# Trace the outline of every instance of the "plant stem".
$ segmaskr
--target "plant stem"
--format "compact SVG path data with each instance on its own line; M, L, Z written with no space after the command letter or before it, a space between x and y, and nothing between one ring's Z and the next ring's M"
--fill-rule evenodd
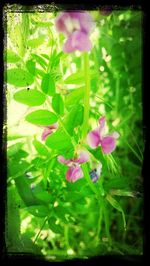
M110 223L108 214L106 202L104 202L103 211L104 218L105 228L106 235L108 239L110 245L112 245L112 242L110 232Z
M69 236L68 231L69 227L68 229L68 225L65 225L64 229L64 233L67 250L68 249L70 248L68 236Z
M98 246L99 241L99 237L101 230L103 215L103 205L102 204L103 200L100 205L99 203L100 206L99 211L99 216L98 223L97 232L96 243Z
M116 80L116 93L115 97L116 101L115 100L116 104L116 116L118 113L119 101L119 97L120 83L120 79L119 75L117 75Z
M48 218L46 217L43 224L42 225L38 233L35 238L35 239L33 243L35 244L37 240L40 235L42 230L44 227L46 223Z
M83 55L84 63L84 67L85 81L85 85L84 102L84 116L83 120L82 135L82 136L83 141L87 133L88 129L89 112L90 106L90 77L89 60L89 56L87 52L86 51Z

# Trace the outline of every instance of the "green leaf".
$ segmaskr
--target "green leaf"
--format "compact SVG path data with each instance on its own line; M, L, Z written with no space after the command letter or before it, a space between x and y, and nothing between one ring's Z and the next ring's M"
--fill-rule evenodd
M31 23L37 26L42 27L49 27L53 26L53 23L48 21L49 22L36 21L32 19L31 18Z
M36 110L38 111L33 111L33 112L27 115L25 119L29 122L36 125L47 126L52 124L56 122L57 122L57 116L53 113L47 110Z
M4 56L4 60L8 62L6 63L15 63L21 60L21 59L16 53L11 50L7 50L6 52L5 50Z
M73 149L73 147L70 139L66 133L61 129L62 130L58 130L54 133L48 136L46 140L46 144L49 148L59 150Z
M41 54L41 56L48 60L49 60L49 56L46 54Z
M64 82L64 83L69 84L84 84L85 82L84 77L84 73L82 72L78 72L73 74L72 74L65 79Z
M32 84L34 80L33 74L32 76L29 72L28 72L25 70L17 68L7 69L7 74L6 79L7 83L11 84L17 87L24 87Z
M67 77L64 81L64 83L69 84L85 84L85 75L83 71L79 71L81 72L74 73ZM97 76L97 72L94 70L95 71L91 70L90 73L91 79L92 79Z
M45 74L42 80L41 87L41 88L44 93L50 95L48 96L53 96L55 93L55 84L53 79L50 74Z
M62 98L60 94L55 94L52 100L52 105L53 109L57 114L62 115L64 114L64 104Z
M32 254L30 253L37 255L37 254L42 255L40 249L41 251L41 248L33 243L31 239L30 232L27 231L26 233L22 234L21 233L21 237L22 249L20 249L20 253L28 253Z
M10 157L12 158L10 159L16 159L14 160L20 161L20 159L25 158L29 155L27 152L21 149L16 152L14 153L16 154L9 155L11 152L12 151L8 152L10 151L7 152L8 158ZM12 156L14 156L14 158L11 157Z
M20 176L14 179L15 180L15 184L18 192L21 198L25 204L26 206L39 205L41 204L41 200L37 199L34 195L26 177L22 175L23 176Z
M43 69L46 69L47 65L47 62L40 56L33 53L31 55L36 61Z
M42 205L38 205L34 206L31 206L26 208L28 212L29 212L33 215L37 217L45 217L49 214L49 210L46 206Z
M21 142L17 142L19 143L16 143L8 147L8 149L7 153L8 157L11 156L15 155L21 148L23 145L23 143Z
M41 80L41 76L43 78L45 74L45 72L38 68L35 69L35 73L38 77L39 74L40 78Z
M63 233L63 231L62 227L58 224L56 224L57 219L53 216L51 217L50 217L48 221L49 225L49 227L54 233L58 233L59 234Z
M39 91L35 89L23 89L18 91L14 94L14 98L16 101L29 106L39 106L43 104L45 102L46 98L44 94Z
M34 77L36 73L35 69L35 65L36 65L34 61L31 59L26 62L26 66L29 72L30 72Z
M112 195L107 194L106 198L109 203L113 206L113 208L117 209L118 211L122 213L123 222L124 226L125 231L126 229L126 224L125 215L123 210L121 206L118 201L117 201L112 197L110 196Z
M42 156L48 156L49 154L49 152L45 145L38 141L39 140L35 140L34 139L33 144L37 152Z
M44 40L45 40L45 36L40 36L39 38L31 39L27 41L27 46L30 46L31 48L35 48L43 44Z
M118 177L115 176L115 178L112 178L105 183L104 182L104 186L105 190L116 189L123 189L125 186L127 190L128 189L129 189L130 182L129 178L124 176Z
M65 216L66 214L70 214L70 213L69 209L62 206L58 206L54 208L55 214L55 215L65 223L68 223L68 221Z
M69 93L70 94L66 96L66 102L65 100L66 106L76 105L74 104L79 103L79 101L83 98L84 92L85 87L82 87L75 89Z
M35 192L33 191L34 196L38 199L42 201L44 202L42 203L50 203L52 200L52 195L47 192L48 191Z
M9 159L8 164L8 176L10 177L17 178L19 176L23 175L27 170L28 169L30 168L30 165L27 161L23 160L19 160L19 162L15 160L17 159L14 158L13 159Z
M17 247L20 240L20 220L18 204L17 199L16 201L17 192L14 186L12 187L8 187L7 192L7 199L6 204L7 202L7 208L5 222L5 237L7 249L10 252L14 250L15 248L15 251L19 251Z
M7 135L7 139L8 141L11 140L15 140L20 138L24 138L28 136L16 134L13 134L9 132L9 135Z
M83 195L79 192L77 192L71 191L71 196L70 198L70 193L67 194L65 198L65 201L74 202L80 201L79 202L83 199Z
M60 61L60 58L63 54L63 52L61 52L57 54L56 49L51 56L50 59L50 64L51 68L56 68Z
M49 27L53 26L53 23L49 21L48 22L44 22L40 21L35 23L40 27Z
M130 191L128 191L121 189L111 189L110 192L111 195L122 196L134 197L135 196L134 192Z
M71 110L69 114L65 120L65 124L66 128L69 133L69 134L73 134L74 130L74 128L82 124L83 120L83 106L81 105L78 105L74 106Z

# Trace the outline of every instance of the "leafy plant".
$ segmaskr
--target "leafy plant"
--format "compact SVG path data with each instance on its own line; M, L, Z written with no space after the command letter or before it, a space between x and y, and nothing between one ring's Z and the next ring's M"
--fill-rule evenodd
M7 83L8 111L8 141L7 158L8 162L6 227L7 227L6 241L8 252L29 252L35 254L42 254L46 259L62 261L67 258L83 258L97 255L118 254L123 255L142 254L142 228L141 224L142 202L142 182L141 171L143 158L144 142L142 127L141 67L141 29L142 12L130 10L112 10L109 15L96 11L89 11L83 19L92 18L86 22L86 26L82 24L82 14L75 14L74 21L69 13L70 26L69 31L64 35L68 22L61 28L58 22L62 18L59 13L25 12L20 13L16 10L8 15L7 28L7 45L4 56L7 66L5 70L5 79ZM90 30L93 22L94 28ZM63 19L67 19L64 13Z

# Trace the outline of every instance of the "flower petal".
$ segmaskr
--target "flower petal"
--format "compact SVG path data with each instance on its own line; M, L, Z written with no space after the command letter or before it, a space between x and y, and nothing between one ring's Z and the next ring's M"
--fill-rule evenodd
M75 182L79 179L83 177L83 173L81 168L79 167L81 166L76 166L74 167L70 167L67 172L66 174L66 178L68 182Z
M47 128L43 131L43 132L41 137L42 141L46 141L45 140L48 136L49 135L53 133L53 131L51 129Z
M101 142L101 146L102 146L103 153L108 154L115 150L116 146L116 139L111 135L104 137Z
M56 123L49 126L44 127L46 128L51 129L57 129L58 127L58 123Z
M89 161L89 154L85 151L81 151L78 159L75 159L74 162L81 164L85 163L85 162Z
M61 164L65 164L68 165L73 161L68 159L67 161L62 155L61 157L61 155L57 157L57 159Z
M121 135L117 132L114 132L110 135L116 139L118 139L120 136Z
M44 141L48 136L48 135L52 134L54 129L58 128L58 124L56 122L55 124L48 126L44 126L44 130L42 134L41 139Z
M55 26L57 30L57 31L65 33L67 36L69 33L67 27L67 23L64 23L68 20L70 20L70 16L68 12L63 12L56 18L55 22Z
M92 148L94 148L98 147L98 146L100 143L100 137L99 128L96 128L96 129L88 133L87 137L87 141L88 145Z
M68 38L66 42L64 43L63 50L65 53L71 53L75 51L76 49L77 48L73 47L72 42L72 33Z
M67 40L64 45L63 50L64 52L69 53L70 53L76 50L83 51L87 51L91 50L92 46L92 44L87 34L81 31L75 31L71 34L70 34Z
M70 12L70 16L74 19L78 20L80 24L81 30L85 32L85 33L89 33L93 31L96 25L94 21L93 20L92 16L87 12Z
M105 116L104 116L100 118L99 121L100 126L102 129L105 125L106 120Z
M72 34L72 46L75 47L76 50L83 51L90 51L92 48L92 44L87 34L82 31L74 31Z

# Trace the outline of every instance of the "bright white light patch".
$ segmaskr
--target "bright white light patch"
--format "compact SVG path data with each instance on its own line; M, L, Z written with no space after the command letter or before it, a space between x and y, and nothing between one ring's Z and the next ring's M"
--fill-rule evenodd
M102 66L100 66L100 71L103 72L104 71L104 67Z
M74 253L75 252L71 249L68 249L67 252L68 255L73 255Z
M57 207L58 206L58 202L56 200L54 203L54 207Z

